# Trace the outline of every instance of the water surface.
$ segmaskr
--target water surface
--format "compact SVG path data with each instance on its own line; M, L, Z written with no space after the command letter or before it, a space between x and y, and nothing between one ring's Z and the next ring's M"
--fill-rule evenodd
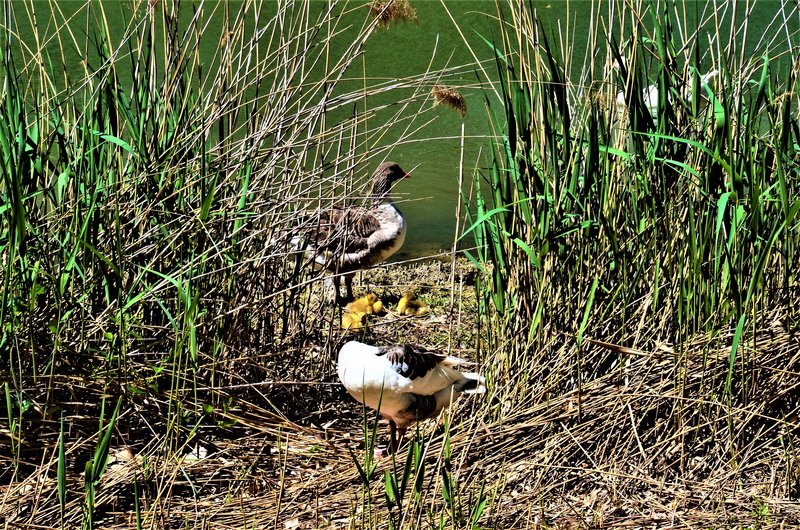
M408 222L407 240L396 260L425 255L451 247L456 236L456 213L459 203L459 165L463 162L467 185L474 172L485 165L482 155L488 149L491 132L486 110L486 83L491 82L496 68L491 48L482 39L492 40L499 35L496 3L492 0L411 0L411 5L416 9L418 22L399 23L376 31L367 42L362 58L341 89L364 84L363 75L370 84L421 77L427 72L448 71L439 81L457 87L466 99L468 111L464 120L457 111L443 106L434 107L430 99L418 98L407 106L402 115L416 117L413 122L401 120L373 147L387 150L384 158L398 162L406 169L416 167L412 178L395 187ZM743 54L759 53L767 47L785 50L787 42L797 45L800 22L795 8L785 2L764 0L752 2L679 2L679 10L687 23L676 24L676 39L695 31L698 20L704 20L705 42L713 48L713 26L737 30L732 40ZM589 36L600 28L618 38L630 33L630 24L622 27L608 21L619 17L621 3L604 1L530 0L542 22L542 29L553 42L565 42L572 51L571 73L574 83L589 82L580 75L586 64L603 60L604 41L589 42ZM123 35L130 19L133 2L104 2L106 16L101 18L98 10L81 1L58 3L70 23L79 39L94 39L92 26L104 27L112 39ZM336 4L343 14L338 27L347 28L333 42L332 57L351 43L348 31L355 35L369 17L365 1ZM194 9L203 6L214 13L208 17L207 39L200 44L201 53L208 57L210 71L219 42L223 19L221 9L211 9L209 2L184 2L181 6L188 21ZM399 102L412 96L414 89L398 89L367 100L368 107L390 106L367 121L366 128L393 121ZM52 17L50 1L35 1L34 5L40 35L47 34L57 17ZM80 79L83 71L83 55L68 44L66 58L72 79ZM15 25L23 43L34 38L25 16L20 15ZM426 94L437 79L428 75L418 94ZM472 51L465 45L462 33L480 61L485 61L485 70L477 66ZM641 31L651 32L652 18L641 20ZM328 2L316 1L311 12L328 8ZM58 41L47 44L52 53L58 53ZM230 12L235 13L241 2L229 2ZM424 125L422 129L409 135L406 131ZM264 10L274 9L274 4L264 3ZM18 11L25 4L13 2Z

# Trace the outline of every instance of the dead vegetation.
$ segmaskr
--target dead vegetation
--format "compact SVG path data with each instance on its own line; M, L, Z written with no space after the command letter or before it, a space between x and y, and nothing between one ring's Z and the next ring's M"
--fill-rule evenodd
M435 105L443 105L451 108L459 112L463 119L466 115L467 109L464 96L457 90L455 88L441 85L435 85L432 90Z
M667 155L638 143L616 146L616 156L632 163L607 163L609 150L595 134L574 134L567 82L544 83L527 93L514 79L506 117L562 116L565 123L525 121L516 153L495 173L485 225L504 219L509 241L485 246L514 253L484 260L483 274L458 260L389 265L360 274L361 293L376 292L387 310L356 331L342 329L341 309L331 304L300 258L270 246L275 230L290 228L303 208L339 204L338 188L356 191L358 170L372 159L336 155L360 151L362 116L308 137L308 123L325 123L330 102L347 108L365 99L327 100L335 80L347 79L375 25L356 37L343 60L327 62L328 46L306 46L308 36L324 30L337 34L333 18L314 21L293 3L279 4L275 47L254 58L263 43L244 29L254 15L246 2L235 30L221 43L249 53L225 54L210 107L183 111L208 95L182 92L200 77L198 48L169 45L158 61L183 67L160 86L134 61L141 87L154 87L140 115L121 111L131 97L114 79L125 53L96 61L97 100L84 108L81 93L64 113L87 120L64 127L42 119L40 130L12 121L2 125L32 176L2 186L25 215L4 215L0 278L4 286L0 351L9 375L3 381L6 417L0 431L0 521L10 528L710 528L794 527L800 523L797 439L800 374L796 274L796 137L788 102L773 122L783 150L762 140L751 145L781 167L782 212L769 164L740 163L758 173L759 208L751 208L744 184L680 162L648 175ZM451 351L478 363L490 390L483 400L462 400L445 425L429 420L398 461L368 462L372 423L335 380L335 360L339 345L353 336L372 343L409 342ZM256 101L240 99L267 86L239 75L246 56L287 85ZM407 1L370 3L380 26L417 19ZM323 79L312 85L291 82L284 74L297 64L330 63ZM397 303L411 289L431 310L421 317L397 315ZM179 15L163 2L150 2L171 36L181 35ZM443 76L431 72L407 82L428 105L430 87ZM604 180L578 170L587 137L594 152L585 167L614 169ZM29 79L48 79L43 55L21 59ZM464 113L458 94L442 88L436 100ZM712 179L666 181L677 166ZM60 116L62 94L48 94L44 115ZM196 154L218 130L217 159ZM117 136L97 135L97 125L123 120ZM542 130L552 135L531 162L515 167L534 151ZM554 195L558 207L540 197L548 189L569 189ZM507 210L528 205L541 209L539 216ZM377 146L393 119L367 139ZM525 200L519 196L531 176L538 179ZM98 175L120 177L101 190ZM247 124L235 125L241 109L249 109ZM534 23L513 35L534 37ZM18 91L17 108L27 108L26 94ZM543 54L558 73L556 52ZM738 198L719 186L738 185ZM380 84L362 97L392 89ZM750 145L727 137L720 145ZM133 25L127 36L145 38ZM523 179L508 186L505 174ZM19 175L11 163L4 175Z
M369 5L370 14L378 21L378 25L385 28L396 22L401 22L406 23L410 21L418 23L418 19L416 11L408 0L373 0Z
M583 351L584 362L596 368L580 389L556 390L568 387L559 377L576 355L575 347L555 335L544 362L529 375L532 392L513 400L508 390L514 379L490 381L490 392L483 401L462 401L452 416L448 459L442 427L429 420L422 427L426 465L419 507L408 501L404 511L415 528L436 528L436 517L451 518L441 490L441 469L448 469L460 485L462 501L484 487L490 499L479 525L483 528L565 528L696 527L750 528L800 524L800 506L786 500L797 496L798 470L790 441L797 433L797 376L800 372L800 342L782 324L778 315L771 315L762 332L747 340L758 352L736 379L757 378L758 385L748 402L731 403L707 390L727 369L731 336L697 336L690 344L661 346L645 351L592 340ZM272 360L269 354L256 361L269 377L216 389L232 397L227 410L213 412L176 443L164 436L157 403L143 401L120 417L117 437L96 496L97 527L136 528L136 495L144 527L273 528L317 528L388 527L384 470L391 470L391 460L379 461L366 500L355 459L363 459L365 442L361 410L335 381L334 354L345 336L340 329L330 329L330 342L310 344ZM378 293L386 300L388 311L357 336L364 340L378 342L401 340L457 349L477 360L488 352L474 352L477 303L469 265L459 263L450 289L450 264L433 262L410 267L392 266L363 273L361 290ZM58 527L57 438L41 438L24 479L2 487L0 509L8 525ZM68 501L63 521L80 521L83 506L81 458L95 442L88 434L67 444ZM397 298L410 285L417 285L434 311L421 319L391 314ZM286 379L281 364L294 359L296 379ZM328 306L322 311L336 328L338 308ZM683 370L694 374L684 388L674 386ZM484 367L499 363L496 352L481 360Z

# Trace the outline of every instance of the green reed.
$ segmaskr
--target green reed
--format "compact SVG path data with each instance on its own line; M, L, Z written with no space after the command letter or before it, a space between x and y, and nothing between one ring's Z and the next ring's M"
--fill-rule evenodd
M309 314L310 267L271 243L272 238L296 223L296 212L333 202L336 187L352 186L354 168L373 164L364 152L391 124L362 129L372 111L361 112L359 102L395 88L363 80L355 92L348 71L357 63L375 22L341 37L340 10L324 10L320 5L264 2L205 4L146 2L52 6L23 2L4 5L0 143L4 155L0 164L0 283L0 363L8 369L2 418L11 434L1 445L27 476L40 458L22 459L22 450L45 453L58 446L58 494L62 527L96 526L96 487L103 474L109 447L121 443L145 444L151 458L143 487L135 487L137 526L150 526L154 499L174 478L164 462L179 457L212 427L232 427L231 413L241 395L258 396L258 391L225 392L226 385L255 381L307 378L322 371L316 364L296 362L298 344L314 334L322 315ZM125 414L114 415L113 426L95 432L90 427L109 399L119 400ZM73 448L86 431L106 449L91 456ZM80 516L73 470L85 468L85 513ZM112 16L130 20L121 35L110 35L107 22ZM338 56L331 52L335 40L351 39ZM212 19L223 29L222 35L205 33ZM33 36L20 43L20 26L27 26ZM60 429L48 423L53 415L65 418ZM36 409L23 406L34 388ZM201 57L201 48L211 46L214 58ZM72 393L79 380L78 400Z
M796 190L800 136L797 117L796 75L788 67L795 52L777 47L759 50L751 60L724 47L707 45L698 32L688 35L688 42L679 42L677 28L691 27L666 5L659 4L631 11L631 21L606 20L623 31L594 38L600 50L579 77L588 81L576 85L567 73L567 46L540 24L534 11L517 5L497 12L505 24L499 37L481 39L476 45L490 46L496 55L497 89L486 97L490 128L496 133L488 166L476 175L472 232L478 244L473 258L483 270L484 311L493 318L492 339L506 353L497 378L526 377L547 362L541 353L566 340L574 340L578 357L570 372L578 383L593 368L580 362L584 336L644 347L657 341L680 345L696 334L731 328L733 337L727 375L713 383L714 390L744 401L757 383L748 372L744 336L758 327L763 309L778 310L793 327L797 321L796 287L797 215L800 205ZM568 375L551 373L548 385L561 386ZM723 42L724 31L718 28L715 43Z

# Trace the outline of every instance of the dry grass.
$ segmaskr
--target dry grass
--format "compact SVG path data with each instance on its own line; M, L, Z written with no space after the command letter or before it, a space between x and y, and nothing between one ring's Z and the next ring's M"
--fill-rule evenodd
M697 217L663 204L690 205L682 194L671 204L634 186L646 177L636 166L622 166L626 179L575 183L574 190L597 190L597 211L610 212L579 235L580 218L563 209L563 234L545 234L541 269L526 259L506 269L488 262L486 272L507 274L508 313L496 319L485 291L479 301L473 284L487 279L464 265L437 262L373 269L360 275L362 289L378 292L389 311L357 335L341 330L341 309L328 304L317 280L298 257L270 244L276 232L291 229L301 211L357 198L357 176L392 147L376 147L389 127L403 125L407 141L421 116L401 116L359 135L372 110L335 124L326 115L397 87L392 81L330 98L335 81L348 78L375 23L356 38L341 60L327 62L327 46L307 46L306 36L324 29L338 33L326 20L311 21L301 4L281 4L272 48L244 30L253 15L247 2L221 47L240 50L239 55L220 52L219 84L187 95L182 88L195 86L200 71L187 67L154 91L108 141L96 124L117 123L130 97L117 84L102 85L126 65L115 51L90 83L100 99L89 103L49 93L30 113L41 112L39 130L5 112L1 129L25 164L6 168L2 190L26 215L4 215L0 277L5 288L0 353L13 372L3 384L6 416L0 432L0 521L10 527L87 528L90 512L97 528L388 528L397 508L386 507L386 460L365 485L356 463L366 455L363 413L335 380L335 358L340 344L354 336L373 343L416 342L476 360L491 390L483 399L459 401L448 434L433 421L423 424L425 452L419 499L405 498L403 528L791 527L800 521L797 439L800 352L795 302L798 298L792 241L771 256L788 260L785 269L770 263L752 292L774 294L743 305L747 319L734 357L730 350L739 337L717 306L732 303L709 270L717 259L731 286L765 240L760 232L732 261L731 246L744 238L722 202L697 210L714 230L693 240L678 229L673 239L647 239L648 231L674 211L673 226L694 228ZM544 162L559 187L567 168L581 167L572 156L556 156L573 136L568 126L550 128L551 143L532 143L546 127L517 128L531 134L524 155L543 149L527 174ZM111 431L110 465L95 481L87 471L117 398L125 405ZM403 292L413 288L433 310L423 318L401 317L391 311ZM380 25L417 19L408 1L372 3ZM299 64L325 63L325 79L305 85L284 75ZM410 100L429 102L428 88L443 75L430 71L399 83L416 91ZM151 2L149 16L161 16L171 35L183 34L178 16L163 2ZM786 180L785 234L794 229L795 180ZM163 64L200 65L181 56L199 47L169 45ZM655 210L647 222L626 224L637 196ZM435 101L465 112L459 93L438 86ZM513 102L570 117L565 96L558 110L517 96ZM520 188L499 185L493 190L513 195L495 206L529 203L512 197ZM708 290L686 291L687 273L703 279ZM780 153L789 179L798 175L788 148ZM474 527L467 516L484 498L486 506ZM238 75L252 59L264 77ZM20 64L45 65L39 51ZM538 290L532 281L540 269L549 273ZM615 272L632 263L635 274L609 273L612 257ZM547 219L553 208L531 193ZM444 479L458 483L457 491L444 494ZM22 77L47 79L44 67ZM58 482L58 462L66 464L63 487ZM19 94L19 109L27 109L29 94ZM63 514L57 497L61 486L66 494ZM270 95L250 102L251 91ZM766 194L772 215L779 204ZM85 503L94 486L94 507ZM142 49L158 44L143 38ZM654 257L662 268L646 266Z
M485 400L460 400L451 429L452 463L445 463L442 432L432 420L424 424L427 468L422 511L413 527L435 528L433 514L448 514L441 494L440 469L449 466L466 496L484 484L491 497L481 527L510 528L749 527L800 523L800 506L786 501L797 496L797 456L784 442L797 431L798 402L794 399L800 367L800 342L782 326L778 315L769 315L762 332L746 341L758 351L745 371L759 381L746 403L730 403L708 391L712 381L726 373L731 335L697 337L689 343L643 351L591 340L584 350L584 361L596 368L579 393L558 379L559 366L568 372L577 351L556 336L545 354L551 362L537 367L531 393L512 400L506 390L514 381L495 381ZM196 434L165 456L158 448L170 445L159 424L151 404L141 403L121 419L117 446L111 452L111 463L97 491L98 527L134 528L133 485L138 483L144 527L276 528L388 528L383 471L391 468L390 460L380 461L365 504L361 481L350 451L360 459L365 451L360 407L335 382L333 357L340 342L350 338L331 328L332 341L293 352L298 380L252 380L216 390L237 397L228 411L208 419ZM398 340L440 345L450 336L455 344L473 341L476 300L471 284L458 281L452 291L447 285L448 265L434 262L411 268L396 267L363 273L362 289L383 293L391 311L361 337L378 343ZM10 525L59 525L55 475L57 439L40 439L42 459L24 480L2 487L0 510ZM78 463L94 442L89 435L72 437L66 449L70 467L66 521L77 524L81 518L83 479ZM392 301L410 284L426 285L421 294L433 305L433 314L423 319L404 319L391 314ZM335 307L320 310L336 328ZM682 389L675 386L684 371L694 374ZM449 314L449 294L462 302ZM460 264L458 277L471 279L468 268ZM484 367L498 362L497 353L483 362ZM269 359L250 361L268 368ZM358 523L365 509L368 522ZM460 328L447 326L460 318Z
M432 90L432 94L434 98L434 105L444 105L453 109L459 112L463 118L466 116L467 108L464 96L454 88L441 85L435 85Z
M369 5L370 12L377 21L380 26L385 28L396 22L401 22L406 23L410 21L418 23L418 19L416 11L407 0L373 0Z

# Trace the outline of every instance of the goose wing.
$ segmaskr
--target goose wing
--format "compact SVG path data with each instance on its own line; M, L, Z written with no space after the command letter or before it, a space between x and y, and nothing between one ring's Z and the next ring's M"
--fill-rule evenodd
M460 359L409 345L380 347L378 354L384 357L391 369L399 375L397 390L402 392L425 395L429 395L449 386L463 377L462 373L453 367L464 362Z
M354 253L366 250L369 246L369 237L381 228L380 220L371 211L364 208L356 207L341 208L337 207L319 212L316 240L317 247L322 250L333 251L341 253Z
M384 355L387 360L392 366L393 370L402 376L412 380L423 377L433 370L437 365L445 360L447 356L420 348L415 349L410 345L398 345L396 346L388 346L379 348L380 354Z
M462 374L455 366L468 363L460 359L409 345L373 346L356 341L350 341L341 348L338 359L337 373L344 386L355 399L391 418L402 428L418 420L433 416L450 403L455 395L465 392L477 393L484 389L482 385L483 378L475 374Z

